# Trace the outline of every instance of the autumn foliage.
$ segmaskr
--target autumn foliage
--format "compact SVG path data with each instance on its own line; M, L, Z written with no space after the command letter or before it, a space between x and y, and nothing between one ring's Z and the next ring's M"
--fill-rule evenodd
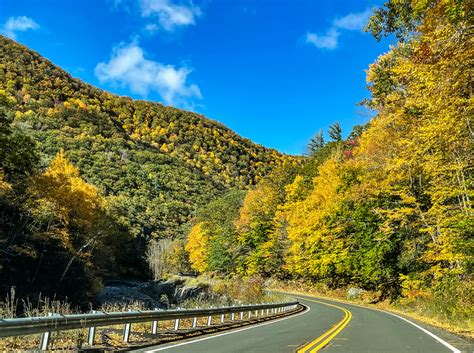
M326 143L320 132L310 141L308 158L302 166L288 165L285 171L287 178L271 173L248 191L234 222L238 255L231 272L249 276L257 274L285 279L293 278L326 284L330 289L357 286L378 294L378 299L391 298L407 305L419 302L441 319L448 320L472 317L473 298L472 271L474 245L473 200L474 138L470 60L474 55L469 16L473 9L463 1L388 1L384 7L377 9L369 22L368 29L378 38L387 33L396 33L401 41L368 68L367 81L371 97L364 103L376 112L376 116L364 127L357 127L345 141L340 138L341 130L331 126L331 141ZM204 236L212 237L212 231Z

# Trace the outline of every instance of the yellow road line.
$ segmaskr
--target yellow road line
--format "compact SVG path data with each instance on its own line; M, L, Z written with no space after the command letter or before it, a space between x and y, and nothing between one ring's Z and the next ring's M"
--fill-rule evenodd
M302 353L308 351L311 347L315 347L309 351L313 353L317 352L326 345L338 334L347 326L352 317L352 313L348 310L342 307L335 305L319 301L306 298L298 298L301 299L311 301L317 303L328 306L334 307L343 311L345 314L344 318L331 328L313 341L309 343L297 351L297 353Z
M319 350L325 346L347 326L352 317L352 313L348 312L349 314L349 316L347 320L334 332L316 347L311 350L310 353L314 353L319 351Z
M343 319L332 327L332 328L325 332L323 334L300 349L296 352L301 353L306 352L309 348L315 345L322 340L332 333L333 331L337 330L340 325L347 319L348 315L345 311L345 315Z

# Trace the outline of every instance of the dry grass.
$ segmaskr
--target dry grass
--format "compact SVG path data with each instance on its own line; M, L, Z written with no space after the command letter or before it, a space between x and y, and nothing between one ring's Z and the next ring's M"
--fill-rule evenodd
M39 296L35 305L29 300L23 300L19 301L16 297L14 288L12 287L9 294L6 297L4 301L0 302L0 318L15 318L20 308L24 317L29 317L46 316L50 313L57 314L71 314L77 312L77 310L72 309L68 303L63 302L45 297ZM69 350L82 345L86 336L86 329L73 330L65 331L54 334L50 342L51 349L60 348ZM0 339L0 351L10 351L30 349L38 349L40 342L40 335L30 335L22 337L11 337Z

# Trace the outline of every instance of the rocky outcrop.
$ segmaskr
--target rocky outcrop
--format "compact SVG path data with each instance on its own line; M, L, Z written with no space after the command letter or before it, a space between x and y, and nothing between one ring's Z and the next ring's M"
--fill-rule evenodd
M162 308L158 300L148 295L141 290L143 283L131 281L113 281L107 283L98 295L98 300L100 304L129 304L135 302L141 302L147 308Z
M204 285L190 286L185 286L183 281L179 280L167 280L169 281L147 282L123 281L113 281L107 282L103 289L98 295L98 299L101 304L109 303L110 304L126 304L139 301L148 309L159 308L166 309L172 306L179 305L187 300L194 299L202 300L211 299L217 296L210 291L208 287Z

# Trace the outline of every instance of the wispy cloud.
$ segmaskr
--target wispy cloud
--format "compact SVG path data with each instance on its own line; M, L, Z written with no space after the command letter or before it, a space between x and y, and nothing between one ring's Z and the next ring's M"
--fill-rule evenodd
M6 21L2 27L1 32L4 35L13 39L17 39L17 32L23 32L29 30L35 30L39 28L39 25L32 19L28 17L24 16L20 16L18 17L11 17Z
M334 27L341 29L350 30L355 30L362 31L370 16L372 11L370 8L364 11L359 13L351 13L345 16L338 18L334 20Z
M156 18L160 27L167 31L172 31L179 27L194 25L197 17L201 16L201 9L191 2L183 3L178 3L173 0L140 0L141 13L143 17Z
M145 30L150 33L152 33L158 30L159 28L156 24L150 23L145 26Z
M307 33L306 40L307 43L310 43L314 45L318 48L320 48L333 49L337 47L338 43L339 32L334 28L331 28L328 32L322 35L320 35L313 33Z
M166 104L171 104L187 108L193 108L195 99L203 99L198 86L194 84L187 84L187 78L192 70L185 66L176 68L172 65L167 65L151 60L145 58L145 54L143 50L136 41L128 44L123 43L114 48L109 62L102 62L97 65L95 69L95 74L102 83L109 83L129 87L131 92L145 96L152 91L158 92Z
M306 42L312 44L318 48L330 49L331 50L337 48L338 44L338 40L343 30L358 31L362 31L371 14L371 8L358 13L351 13L342 17L334 19L331 27L323 34L317 34L309 31L306 36Z

